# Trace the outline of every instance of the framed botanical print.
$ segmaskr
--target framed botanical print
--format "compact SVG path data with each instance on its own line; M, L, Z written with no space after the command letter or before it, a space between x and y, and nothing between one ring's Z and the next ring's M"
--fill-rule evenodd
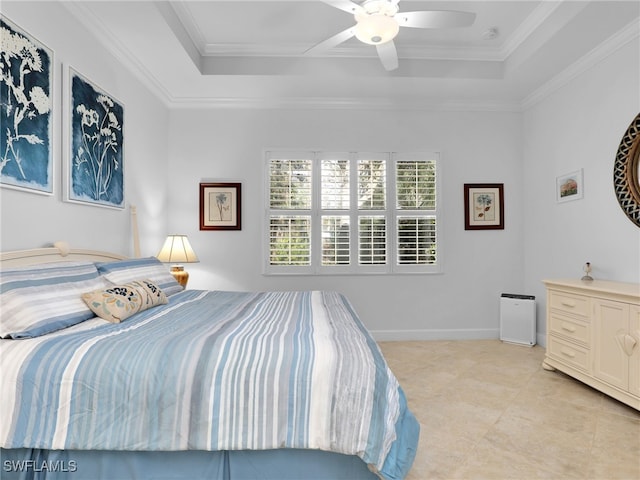
M504 203L503 184L492 183L490 184L464 184L465 222L465 230L504 229Z
M53 52L34 37L0 14L0 42L2 46L2 55L0 55L0 115L2 127L0 134L0 185L29 192L49 195L53 194L53 150L52 146L53 74Z
M67 145L65 183L65 197L66 201L120 209L124 208L124 108L121 102L72 68L69 67L67 81L68 94L67 99L66 137Z
M200 230L241 230L241 183L200 183Z

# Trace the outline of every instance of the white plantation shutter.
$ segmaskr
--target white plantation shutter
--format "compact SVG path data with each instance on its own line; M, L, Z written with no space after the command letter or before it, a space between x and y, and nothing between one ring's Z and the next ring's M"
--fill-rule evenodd
M358 212L358 268L364 273L381 273L390 272L388 227L391 223L389 214L387 210L389 189L388 180L388 173L390 165L390 155L378 153L360 153L356 154L357 162L357 202Z
M350 265L350 216L322 216L322 265Z
M385 265L387 262L387 251L386 218L383 216L361 216L359 219L359 263L362 265Z
M352 225L350 213L353 205L351 197L352 179L352 171L351 154L344 152L318 152L316 156L320 172L317 188L320 200L318 212L320 220L320 224L317 228L320 237L318 242L321 246L320 263L318 267L319 272L343 273L350 271L352 264L351 241L352 237Z
M379 158L375 159L364 158L358 160L358 208L362 210L384 210L386 207L386 174L387 160Z
M311 216L276 216L272 215L270 218L270 249L269 260L271 265L285 265L290 266L294 265L301 266L311 264Z
M396 264L400 266L411 265L437 265L437 214L436 161L428 158L408 159L401 159L397 158L395 163L396 169L396 207L397 211L396 234L397 243L396 252Z
M435 264L437 259L436 252L436 219L432 217L408 217L402 216L397 218L397 261L398 265L410 265Z
M312 229L313 157L305 153L298 153L290 152L283 156L277 155L269 157L268 162L268 233L268 265L272 266L293 267L310 267L312 263Z
M407 210L434 210L436 206L436 177L435 173L436 165L434 160L398 160L396 163L396 205L398 209Z
M440 258L438 182L438 153L410 154L335 152L267 152L266 182L267 188L266 225L267 235L265 273L428 273L440 271Z
M269 194L270 192L269 201L271 209L311 209L312 180L311 176L312 168L312 160L307 158L300 158L298 159L271 159L269 166L270 171L269 178L270 183Z
M350 207L350 163L349 159L334 159L324 158L320 160L321 168L321 208L328 210L348 210Z

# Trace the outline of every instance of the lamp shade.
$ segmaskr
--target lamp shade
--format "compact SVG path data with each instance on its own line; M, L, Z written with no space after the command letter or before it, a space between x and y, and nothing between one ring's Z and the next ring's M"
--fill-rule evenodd
M160 251L156 256L161 262L170 263L190 263L199 262L199 261L186 235L169 235Z

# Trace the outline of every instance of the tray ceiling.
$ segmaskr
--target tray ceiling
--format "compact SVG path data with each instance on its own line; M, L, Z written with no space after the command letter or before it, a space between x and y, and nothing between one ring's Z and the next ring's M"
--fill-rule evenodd
M516 0L428 1L400 0L400 11L427 10L457 10L477 13L472 27L433 30L402 28L395 40L399 58L399 69L390 72L382 68L374 47L352 39L319 56L304 55L307 49L355 23L352 15L319 1L305 0L273 1L230 1L202 0L197 1L79 1L64 3L72 14L79 19L169 104L178 106L213 105L225 106L332 107L421 107L519 109L567 76L598 60L625 43L638 40L640 3L633 1L538 1Z

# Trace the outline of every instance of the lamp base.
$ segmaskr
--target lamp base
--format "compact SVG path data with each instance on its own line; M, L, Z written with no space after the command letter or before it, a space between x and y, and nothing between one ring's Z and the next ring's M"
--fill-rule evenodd
M171 265L171 273L179 284L186 289L187 284L189 277L189 272L185 271L183 265Z

